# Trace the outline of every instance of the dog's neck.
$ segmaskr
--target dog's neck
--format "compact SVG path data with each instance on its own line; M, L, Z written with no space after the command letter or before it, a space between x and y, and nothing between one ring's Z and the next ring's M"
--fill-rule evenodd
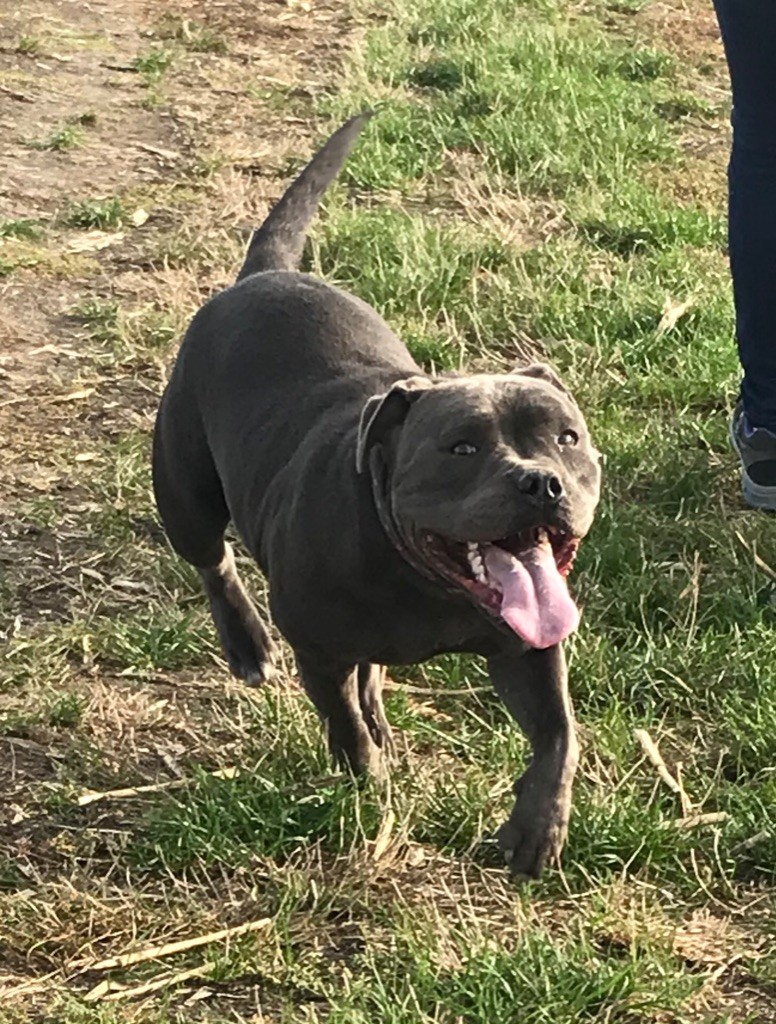
M412 568L426 579L438 582L433 574L413 552L411 544L405 539L397 523L392 506L388 468L380 444L374 444L369 453L369 470L373 500L380 523L393 547Z

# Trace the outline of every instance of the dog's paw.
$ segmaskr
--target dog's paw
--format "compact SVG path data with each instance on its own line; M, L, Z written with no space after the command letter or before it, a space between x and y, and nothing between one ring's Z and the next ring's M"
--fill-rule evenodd
M274 674L275 668L276 648L261 620L256 616L240 616L234 615L218 623L221 644L231 672L235 677L242 680L249 686L258 686L269 681Z
M233 673L243 680L246 686L253 687L258 687L270 681L275 674L275 669L274 660L271 656L258 664L256 668L248 669L243 676L240 671Z
M569 801L555 800L550 805L539 808L534 803L530 806L519 801L509 819L498 830L496 838L511 873L516 877L538 879L547 865L559 862L568 831Z
M329 745L330 753L335 764L359 780L370 778L377 781L385 781L389 776L387 760L380 749L367 734L354 740L347 746L341 746L329 737Z

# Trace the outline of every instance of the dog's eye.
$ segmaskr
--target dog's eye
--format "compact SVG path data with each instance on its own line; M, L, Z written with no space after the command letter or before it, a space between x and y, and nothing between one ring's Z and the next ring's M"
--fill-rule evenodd
M470 455L475 454L479 451L478 447L468 442L462 441L455 444L451 449L451 453L457 455Z
M557 439L558 446L575 446L579 440L578 434L574 431L569 429L561 433Z

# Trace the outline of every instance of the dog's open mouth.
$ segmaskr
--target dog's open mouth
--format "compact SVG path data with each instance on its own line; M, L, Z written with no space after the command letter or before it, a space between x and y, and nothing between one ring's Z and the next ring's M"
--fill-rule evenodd
M530 646L541 649L555 645L571 634L579 624L579 611L568 590L566 578L574 565L579 539L550 526L526 528L514 536L494 541L460 543L424 531L419 540L419 547L426 561L441 575L467 592L476 603L491 614L499 617Z

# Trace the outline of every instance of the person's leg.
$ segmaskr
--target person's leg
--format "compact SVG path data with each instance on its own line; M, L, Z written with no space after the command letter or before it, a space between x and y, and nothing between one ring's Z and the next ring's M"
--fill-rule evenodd
M741 395L749 426L776 432L776 2L772 0L714 0L730 72L733 98L733 143L729 171L729 238L740 359L744 372Z
M737 341L743 373L740 398L733 415L729 437L741 460L743 497L749 505L776 511L776 0L714 0L731 78L733 101L733 143L729 169L729 245L736 313Z

